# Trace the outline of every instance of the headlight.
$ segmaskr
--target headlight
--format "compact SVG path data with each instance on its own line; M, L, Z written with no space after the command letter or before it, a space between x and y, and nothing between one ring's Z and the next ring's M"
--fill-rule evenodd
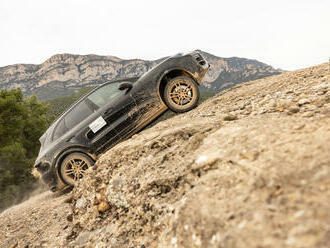
M35 168L39 171L37 172L43 173L49 170L50 166L50 164L46 162L40 162L39 164L35 165Z

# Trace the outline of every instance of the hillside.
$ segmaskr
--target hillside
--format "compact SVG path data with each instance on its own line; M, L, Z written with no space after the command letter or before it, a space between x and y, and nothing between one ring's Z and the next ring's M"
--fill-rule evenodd
M40 65L19 64L6 66L0 68L0 89L22 88L24 95L36 94L40 100L46 100L69 95L84 87L98 85L111 80L139 76L163 60L164 58L153 61L146 61L138 59L126 60L111 56L85 55L59 54L53 56ZM200 51L212 65L206 76L201 88L217 92L235 84L268 76L281 73L281 70L276 70L270 66L255 60L240 58L222 58Z
M1 213L0 247L53 247L57 246L80 247L330 247L330 217L330 155L330 78L329 63L245 83L225 91L207 100L195 109L162 122L136 135L105 153L76 188L67 195L54 195L45 193Z

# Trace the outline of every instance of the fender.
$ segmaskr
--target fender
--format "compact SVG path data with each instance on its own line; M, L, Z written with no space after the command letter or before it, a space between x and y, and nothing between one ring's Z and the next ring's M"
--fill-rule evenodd
M77 146L72 146L68 147L58 155L56 157L54 160L54 168L58 171L60 165L64 158L68 155L72 153L77 152L83 153L87 155L92 158L92 160L96 161L96 156L92 154L88 151L87 147L80 146L76 145Z
M59 172L59 166L66 156L72 153L77 152L83 153L87 155L94 160L94 162L96 161L96 157L92 154L88 152L87 148L82 146L72 146L70 147L69 147L57 156L55 163L53 167L55 172L57 176L57 188L60 189L64 188L66 185L63 180Z
M158 79L156 84L158 96L161 100L163 103L163 100L160 93L160 85L162 80L165 76L171 72L176 70L180 70L186 72L192 78L197 82L197 77L191 72L186 68L182 67L173 67L169 69L168 69L161 74L160 73L159 79Z

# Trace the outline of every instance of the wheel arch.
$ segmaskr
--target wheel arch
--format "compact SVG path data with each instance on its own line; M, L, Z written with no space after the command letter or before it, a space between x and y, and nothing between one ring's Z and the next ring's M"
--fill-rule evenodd
M197 83L199 83L198 82L192 73L186 69L178 67L174 68L172 68L168 70L165 71L159 79L157 89L158 87L158 93L163 102L164 102L164 91L167 83L172 79L179 76L186 76L192 79Z
M59 172L60 168L60 166L66 157L73 153L77 153L76 152L85 154L86 155L91 158L95 163L96 159L96 156L90 153L89 153L87 149L83 147L72 147L68 149L67 149L60 154L57 158L55 164L55 169L58 176L63 183L63 180Z

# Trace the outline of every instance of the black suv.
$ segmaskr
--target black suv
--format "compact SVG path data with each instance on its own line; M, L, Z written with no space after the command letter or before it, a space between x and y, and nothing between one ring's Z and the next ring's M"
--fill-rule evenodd
M149 124L169 108L175 112L186 112L196 107L199 99L199 84L210 66L199 52L195 51L184 54L178 54L168 58L138 78L132 78L109 82L99 86L80 99L59 117L40 138L41 146L38 157L34 165L40 173L44 182L54 191L58 190L67 185L73 185L82 178L87 168L93 165L99 155L119 142L130 137Z

